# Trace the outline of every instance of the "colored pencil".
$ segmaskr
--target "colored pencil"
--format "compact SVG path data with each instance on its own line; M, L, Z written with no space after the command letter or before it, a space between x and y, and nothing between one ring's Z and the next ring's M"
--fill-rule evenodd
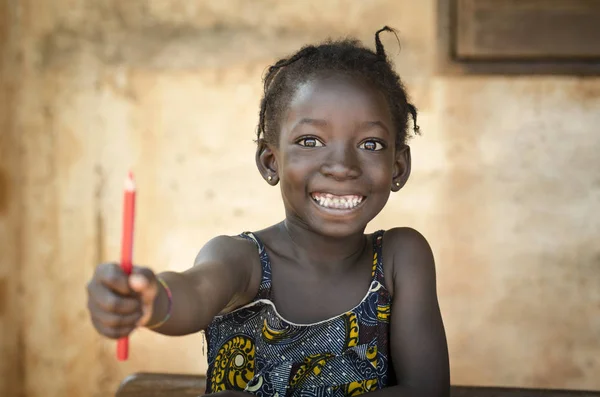
M123 270L128 276L132 273L133 241L135 210L135 202L136 190L133 175L130 171L125 183L123 210L123 225L121 247L121 266ZM127 360L128 356L128 349L129 341L128 337L121 337L117 343L117 359L121 361Z

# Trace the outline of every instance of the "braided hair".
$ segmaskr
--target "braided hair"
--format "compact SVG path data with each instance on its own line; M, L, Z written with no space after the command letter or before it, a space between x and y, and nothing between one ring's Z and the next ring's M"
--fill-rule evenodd
M407 94L399 76L394 70L386 54L379 35L384 31L395 33L393 29L385 26L375 33L375 52L365 47L357 40L349 39L325 42L319 45L309 45L302 48L290 57L280 60L269 67L264 79L264 94L261 100L257 137L258 142L267 142L277 147L278 143L281 118L299 84L324 73L333 72L349 74L364 79L384 94L390 109L396 132L396 148L402 147L409 137L408 128L409 114L413 121L413 131L418 135L419 129L417 122L417 108L408 101Z

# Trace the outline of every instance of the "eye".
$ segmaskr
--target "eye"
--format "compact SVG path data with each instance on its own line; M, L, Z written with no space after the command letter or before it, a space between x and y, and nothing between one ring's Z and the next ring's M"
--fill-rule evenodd
M313 137L305 137L298 140L297 143L301 146L307 147L311 148L324 146L322 142L317 139Z
M385 148L384 144L378 141L374 140L366 140L359 145L359 148L370 151L379 151Z

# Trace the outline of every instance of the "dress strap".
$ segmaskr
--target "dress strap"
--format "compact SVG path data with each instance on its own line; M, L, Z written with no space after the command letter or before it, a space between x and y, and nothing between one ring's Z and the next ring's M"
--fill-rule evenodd
M382 253L383 249L382 246L383 240L384 230L379 230L372 234L373 255L372 279L378 281L380 284L385 285L384 280L384 273Z
M257 246L259 258L261 263L262 271L261 281L258 292L254 300L265 299L270 299L271 291L272 280L271 273L271 263L263 243L260 240L256 235L251 232L245 232L239 235L239 236L253 242Z

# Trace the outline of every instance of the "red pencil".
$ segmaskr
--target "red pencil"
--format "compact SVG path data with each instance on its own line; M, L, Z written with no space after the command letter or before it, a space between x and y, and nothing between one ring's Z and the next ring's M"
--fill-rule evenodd
M123 217L123 230L121 248L121 266L123 270L127 275L131 274L132 268L133 242L134 221L135 213L135 196L136 190L133 175L130 171L128 177L125 182L124 194ZM117 343L117 359L121 361L127 360L128 356L128 337L121 337Z

